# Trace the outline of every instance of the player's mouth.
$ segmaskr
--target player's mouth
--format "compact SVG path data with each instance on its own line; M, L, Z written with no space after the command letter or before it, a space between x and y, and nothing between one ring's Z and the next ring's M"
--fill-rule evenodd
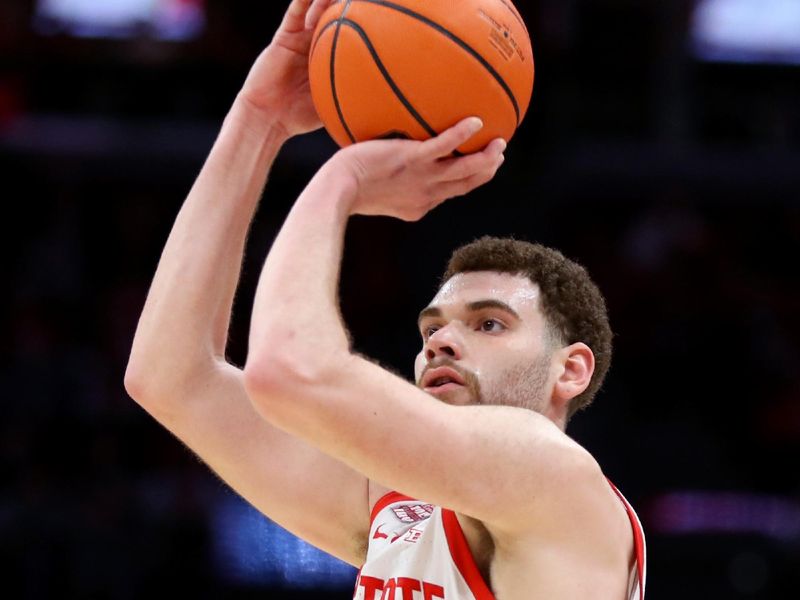
M424 373L419 386L426 392L430 394L437 395L458 389L465 386L464 378L454 369L447 367L439 367L428 370Z

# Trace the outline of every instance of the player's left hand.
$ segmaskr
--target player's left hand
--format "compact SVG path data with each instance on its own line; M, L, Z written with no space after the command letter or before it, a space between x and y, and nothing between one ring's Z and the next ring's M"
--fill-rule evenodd
M263 119L271 122L283 129L288 137L308 132L322 126L312 101L308 76L308 63L311 44L315 28L320 18L333 0L292 0L277 31L268 47L261 53L251 68L239 97Z
M340 150L326 166L349 178L354 190L349 214L392 216L407 221L416 221L447 199L463 195L491 180L504 160L505 141L500 138L493 140L482 151L454 158L453 152L473 136L482 125L479 119L472 117L463 120L435 137L422 142L407 140L375 140L358 143Z

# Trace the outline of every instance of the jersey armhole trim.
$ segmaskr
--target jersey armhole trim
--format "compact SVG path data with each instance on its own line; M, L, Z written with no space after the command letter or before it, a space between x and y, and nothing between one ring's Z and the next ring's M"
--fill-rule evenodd
M388 506L396 502L405 501L414 502L414 499L394 491L390 491L383 496L377 501L372 510L370 516L370 527L371 527L375 519L380 512Z
M495 600L495 596L486 583L477 566L468 544L462 528L454 511L442 508L442 521L448 546L453 560L458 570L463 577L476 600Z
M632 506L612 482L608 480L609 485L621 501L628 515L633 530L634 546L635 554L637 565L637 574L639 593L639 600L644 600L645 596L646 572L646 544L642 525L637 515Z

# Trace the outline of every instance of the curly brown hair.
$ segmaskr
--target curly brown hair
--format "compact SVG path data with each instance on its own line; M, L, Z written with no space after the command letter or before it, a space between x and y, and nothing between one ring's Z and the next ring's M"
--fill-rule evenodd
M605 300L597 286L591 279L584 267L569 259L558 251L541 245L515 239L485 236L454 250L441 281L441 285L460 272L490 271L526 276L539 287L541 294L541 309L550 330L551 336L564 345L583 341L592 351L595 358L595 369L589 385L584 392L572 399L568 408L567 419L590 404L601 385L610 366L612 353L612 332L610 328Z

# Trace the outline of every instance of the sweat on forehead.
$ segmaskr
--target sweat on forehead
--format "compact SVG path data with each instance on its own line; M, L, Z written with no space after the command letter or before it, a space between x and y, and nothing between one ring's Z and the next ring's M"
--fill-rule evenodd
M537 305L540 294L538 286L525 276L488 271L458 273L443 283L432 301L432 305L471 302L487 299L494 299L501 300L512 307L523 306L531 303Z

